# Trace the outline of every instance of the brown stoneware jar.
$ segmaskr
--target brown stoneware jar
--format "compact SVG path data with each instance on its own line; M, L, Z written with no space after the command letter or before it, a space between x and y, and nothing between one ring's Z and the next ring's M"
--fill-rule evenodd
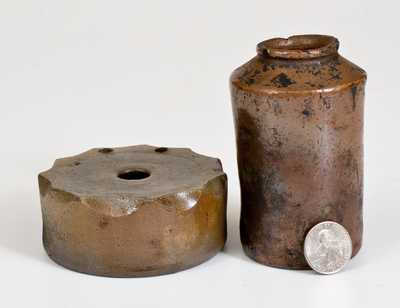
M366 73L360 68L338 54L338 39L323 35L300 35L287 38L275 38L258 43L256 56L231 74L231 92L237 140L237 155L241 189L241 213L240 230L242 244L246 254L258 262L272 266L297 269L308 268L303 252L304 239L310 228L319 222L328 220L340 223L349 231L353 244L353 255L357 254L361 246L363 225L362 218L363 182L363 108Z
M51 169L39 174L39 183L43 220L43 243L47 253L54 261L72 270L91 274L118 277L152 276L170 273L186 269L206 261L223 248L226 238L226 208L227 178L218 159L197 154L186 148L170 148L140 145L128 147L93 149L78 155L57 160Z

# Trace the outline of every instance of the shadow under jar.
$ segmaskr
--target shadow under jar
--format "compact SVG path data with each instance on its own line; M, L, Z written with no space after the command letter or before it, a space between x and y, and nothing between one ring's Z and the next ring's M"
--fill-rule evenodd
M241 240L245 253L251 258L263 264L279 267L298 269L309 268L303 253L303 245L306 234L311 227L322 221L330 220L340 223L349 231L353 244L353 256L360 250L362 238L363 162L363 112L366 72L338 54L339 41L334 37L322 35L299 35L286 38L269 39L257 45L257 56L233 72L230 81L237 142L237 154L241 191L241 215L240 226Z

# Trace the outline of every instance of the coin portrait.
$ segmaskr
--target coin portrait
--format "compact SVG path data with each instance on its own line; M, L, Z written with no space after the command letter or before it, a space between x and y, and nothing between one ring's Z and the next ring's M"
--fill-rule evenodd
M352 244L350 236L344 227L337 223L333 222L322 222L313 227L307 234L304 246L304 253L307 261L311 268L317 272L323 274L332 274L341 270L347 263L350 260L352 252Z

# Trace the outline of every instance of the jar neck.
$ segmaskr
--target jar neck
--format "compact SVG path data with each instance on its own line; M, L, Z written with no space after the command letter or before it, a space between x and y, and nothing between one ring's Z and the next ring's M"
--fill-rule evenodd
M339 42L334 36L320 35L297 35L286 38L274 38L262 42L257 45L257 52L260 57L283 59L299 60L314 59L334 55L336 55L339 47Z

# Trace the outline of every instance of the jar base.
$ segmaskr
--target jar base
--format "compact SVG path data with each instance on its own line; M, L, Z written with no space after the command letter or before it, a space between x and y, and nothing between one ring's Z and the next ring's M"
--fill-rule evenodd
M304 257L304 263L300 260L295 261L292 263L287 263L287 259L279 258L275 258L256 253L253 248L251 249L245 245L242 244L243 252L244 250L245 255L254 261L258 263L266 266L280 269L293 270L311 270L311 267L309 266ZM357 246L353 248L352 259L356 256L361 248L361 245L357 245Z

